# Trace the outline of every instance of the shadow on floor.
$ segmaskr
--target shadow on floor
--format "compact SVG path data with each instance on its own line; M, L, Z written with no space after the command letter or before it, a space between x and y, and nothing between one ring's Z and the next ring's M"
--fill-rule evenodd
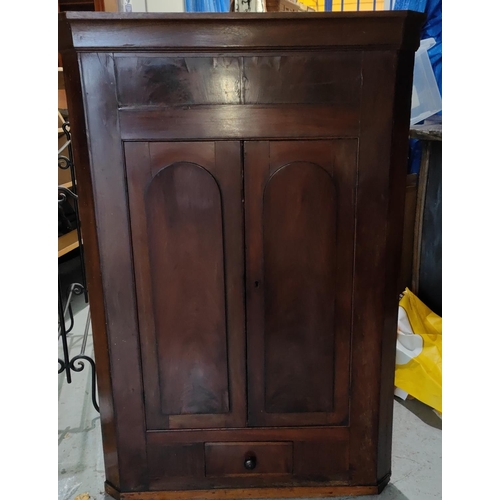
M366 497L372 499L376 498L378 500L409 500L407 496L400 491L396 486L391 483L389 483L382 493L377 497L371 496L373 497Z
M67 427L64 429L59 429L58 431L59 435L58 444L61 444L62 440L66 438L70 434L88 433L89 432L96 428L96 423L99 421L100 417L98 416L92 419L90 427L83 428L81 424L79 428L73 428Z
M434 412L432 408L417 400L418 399L407 400L403 400L395 396L395 401L407 409L425 423L430 426L437 429L442 430L442 419Z

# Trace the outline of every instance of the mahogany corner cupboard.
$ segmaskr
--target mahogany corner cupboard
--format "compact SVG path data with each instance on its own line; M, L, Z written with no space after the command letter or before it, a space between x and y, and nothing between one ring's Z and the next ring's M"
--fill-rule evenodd
M397 283L402 235L413 62L424 16L410 11L368 13L218 14L185 15L60 13L60 43L74 144L98 379L107 492L117 499L132 500L315 497L380 493L391 475L392 418L398 295Z

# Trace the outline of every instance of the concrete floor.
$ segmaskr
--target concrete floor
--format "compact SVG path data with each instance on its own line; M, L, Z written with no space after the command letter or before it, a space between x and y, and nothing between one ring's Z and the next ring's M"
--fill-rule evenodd
M87 365L82 373L74 373L72 385L67 384L63 375L59 375L59 500L73 500L79 494L88 493L91 500L112 500L104 491L104 470L99 416L93 407L91 401L91 378L89 369ZM359 499L400 500L417 500L440 499L442 471L441 464L441 421L430 408L415 400L405 402L395 399L394 408L393 473L390 483L379 497L358 497ZM87 315L87 308L81 296L74 300L75 326L70 337L70 357L79 353ZM93 356L92 338L89 336L86 352Z

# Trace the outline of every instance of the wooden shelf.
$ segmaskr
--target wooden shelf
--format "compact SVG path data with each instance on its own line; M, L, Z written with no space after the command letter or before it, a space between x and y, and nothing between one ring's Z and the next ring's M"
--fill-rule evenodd
M59 0L58 3L59 12L70 11L105 11L104 0Z
M69 5L88 5L94 8L94 0L59 0L60 7L66 6Z
M64 89L60 89L59 91L58 89L58 109L61 110L66 110L67 108L67 102L66 93Z
M77 230L75 229L70 232L58 238L58 257L61 257L75 249L79 246ZM62 67L58 67L58 96L59 120L58 135L64 133L60 125L65 121L65 117L61 113L61 109L64 113L67 108L66 95L64 88L64 81L62 77L63 76ZM73 185L72 180L65 180L67 181L59 184L59 185L68 189L72 189ZM61 176L59 181L67 179L67 173L61 180ZM59 148L63 145L59 142Z
M73 250L79 246L78 241L78 237L76 229L58 238L58 258L68 253Z

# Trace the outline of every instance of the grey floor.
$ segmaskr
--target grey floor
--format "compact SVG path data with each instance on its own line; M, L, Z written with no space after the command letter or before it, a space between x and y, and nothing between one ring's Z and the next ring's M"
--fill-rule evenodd
M87 493L92 500L113 500L103 492L104 472L99 416L92 406L90 393L91 385L90 371L87 365L82 372L74 374L73 383L69 386L65 381L63 375L59 375L59 500L74 500L78 495ZM384 500L417 500L440 499L442 470L441 465L441 421L431 409L415 400L403 402L395 399L394 408L393 471L391 482L377 499ZM70 356L79 354L87 315L87 308L80 296L74 303L75 317L75 325L70 338ZM91 335L87 346L86 353L94 353ZM376 497L357 497L362 500Z

